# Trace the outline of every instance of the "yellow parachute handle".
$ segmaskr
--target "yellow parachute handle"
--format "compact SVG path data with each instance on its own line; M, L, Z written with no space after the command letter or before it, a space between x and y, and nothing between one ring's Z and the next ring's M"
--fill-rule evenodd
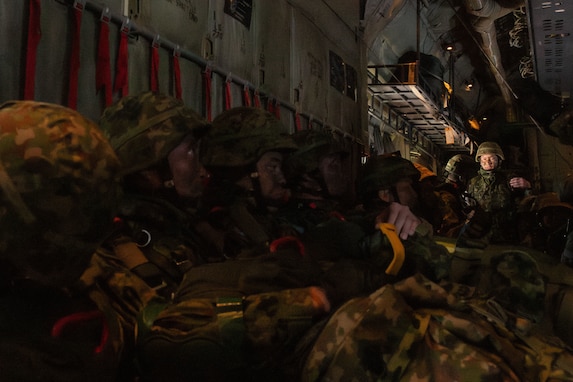
M376 226L389 240L393 250L393 258L391 262L385 271L386 274L396 276L400 270L404 262L405 258L405 250L403 245L396 231L396 227L392 224L388 223L380 223Z

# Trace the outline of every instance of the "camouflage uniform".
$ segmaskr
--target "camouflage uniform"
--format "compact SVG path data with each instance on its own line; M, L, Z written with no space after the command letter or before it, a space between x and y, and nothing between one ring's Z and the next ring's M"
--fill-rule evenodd
M116 308L123 303L105 293L111 288L94 273L87 279L81 274L91 270L92 255L111 227L119 190L117 178L119 162L111 147L95 124L74 111L58 105L29 101L11 101L0 106L0 196L2 206L0 213L0 284L0 332L2 339L0 346L0 376L5 381L110 381L130 376L123 373L124 361L130 361L129 342L135 321L135 313L154 293L131 282L127 273L120 279L124 292L131 290L130 297L131 313L125 315Z
M474 296L474 289L460 284L437 285L418 275L384 287L367 297L357 298L349 301L330 317L311 349L301 374L300 381L409 381L413 380L444 381L477 381L492 380L515 381L548 381L571 380L573 376L573 354L564 343L555 337L532 331L503 310L495 300Z
M199 140L209 126L202 117L175 98L150 92L145 92L135 96L125 97L104 111L100 123L122 163L122 173L126 190L116 218L115 232L106 243L105 247L116 254L120 258L138 275L162 295L169 298L176 289L185 271L193 266L204 263L208 260L208 248L194 227L196 219L186 200L179 196L173 188L166 188L151 194L136 187L127 188L128 180L146 169L155 168L167 181L172 177L167 160L169 153L190 135ZM146 259L141 263L130 264L131 260L138 257Z
M268 252L270 242L282 235L269 208L268 201L263 200L257 177L256 164L263 154L270 151L286 153L293 151L297 146L287 132L285 126L270 113L261 109L242 107L237 107L223 113L213 120L213 127L205 137L201 149L201 161L211 174L209 185L202 200L200 228L211 238L210 242L220 255L226 258L251 257L261 255ZM254 189L247 189L236 184L243 177L251 178Z
M312 301L313 289L309 288L316 278L314 263L300 254L295 242L275 245L274 239L281 239L273 224L273 216L266 209L254 179L255 190L246 190L235 185L236 180L254 173L256 161L267 151L293 151L294 143L284 132L284 127L269 113L260 109L235 108L215 118L212 128L202 142L202 161L213 175L200 209L202 221L196 227L212 239L212 243L227 260L192 268L186 272L172 303L156 316L150 316L139 328L139 362L144 380L156 381L211 380L217 381L234 380L240 375L245 380L281 380L281 372L277 368L282 359L290 354L298 339L324 311Z
M382 213L388 204L378 199L378 190L389 189L395 194L394 185L400 178L409 177L415 182L419 179L419 172L411 162L401 157L390 156L374 158L364 166L362 179L358 185L366 216L370 222L374 221L374 217ZM450 256L446 248L434 241L432 226L426 221L422 220L414 235L403 241L406 252L406 262L403 275L419 271L432 280L437 281L448 278L450 263Z
M517 207L515 199L509 184L509 175L498 167L493 170L487 171L481 168L476 176L470 179L468 186L468 194L477 202L477 207L487 215L488 225L488 240L492 243L515 243L518 241L516 225L516 217ZM497 155L502 160L504 160L504 155L498 145L490 142L486 142L479 147L476 153L476 162L479 162L481 155L487 153Z
M458 154L450 158L444 168L442 183L435 187L439 200L439 208L441 212L441 223L439 227L436 231L437 235L445 237L457 237L466 221L468 209L467 192L466 190L468 181L477 173L478 167L475 162L470 156L462 154Z

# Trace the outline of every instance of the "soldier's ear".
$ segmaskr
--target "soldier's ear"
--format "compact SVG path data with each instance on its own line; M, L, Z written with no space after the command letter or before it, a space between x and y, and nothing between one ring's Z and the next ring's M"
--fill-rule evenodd
M379 190L378 192L378 196L380 200L390 203L394 200L392 200L392 195L390 191L391 190Z

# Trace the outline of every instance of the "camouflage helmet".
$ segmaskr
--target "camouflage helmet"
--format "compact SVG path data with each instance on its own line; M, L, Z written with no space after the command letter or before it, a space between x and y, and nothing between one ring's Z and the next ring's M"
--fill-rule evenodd
M302 130L295 133L293 137L298 146L297 150L289 155L285 163L285 172L287 176L300 175L312 172L318 168L320 158L326 155L339 153L345 156L349 154L349 151L340 138L329 131L323 130Z
M391 155L393 156L379 156L371 159L364 165L363 169L362 178L359 184L359 191L363 194L368 194L383 189L388 189L395 185L401 179L406 178L410 178L415 182L419 181L420 173L411 161L399 156Z
M478 169L476 164L474 160L469 155L463 154L456 154L449 159L443 171L443 179L451 181L457 183L461 183L465 184L470 178L476 174Z
M172 150L180 144L187 135L191 134L200 137L208 127L208 122L193 110L185 106L182 101L170 96L149 92L144 92L134 96L126 96L113 105L105 109L100 120L100 125L108 137L112 146L122 162L122 174L130 174L150 167L165 159Z
M503 152L500 146L496 143L491 141L487 141L480 144L478 147L475 158L475 161L478 162L480 161L480 157L484 154L492 154L497 155L500 159L501 160L505 160Z
M96 125L75 111L59 105L30 101L11 101L0 105L0 227L0 267L11 279L18 278L31 279L46 285L66 285L76 280L86 268L93 253L103 238L111 224L117 198L119 161L110 145Z
M256 163L265 152L272 151L293 151L297 148L296 144L288 134L285 126L273 115L269 112L259 108L245 107L236 107L223 112L212 121L213 128L206 135L201 150L201 161L206 168L218 168L241 167Z

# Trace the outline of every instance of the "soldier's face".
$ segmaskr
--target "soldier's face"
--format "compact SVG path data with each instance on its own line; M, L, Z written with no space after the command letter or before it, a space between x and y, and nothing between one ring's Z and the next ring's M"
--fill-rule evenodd
M327 187L329 195L336 197L343 196L348 191L349 183L348 181L349 177L345 176L342 156L339 154L331 154L323 157L320 159L318 168L321 174Z
M189 135L175 148L168 154L168 161L173 177L174 186L179 196L187 198L197 198L202 194L206 178L208 177L208 173L199 161L198 157L196 141Z
M260 184L261 192L263 198L268 201L281 202L285 201L289 194L289 190L285 187L286 181L282 170L283 156L280 152L271 151L262 155L256 164L256 169L259 175L258 179Z
M480 156L480 164L483 169L487 171L493 170L497 167L499 163L499 159L497 155L493 154L484 154Z

